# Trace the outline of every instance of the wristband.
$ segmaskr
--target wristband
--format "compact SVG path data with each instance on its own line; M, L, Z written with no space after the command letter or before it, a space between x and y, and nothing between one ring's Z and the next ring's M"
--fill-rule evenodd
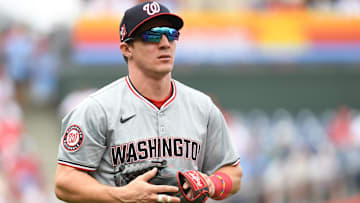
M215 189L215 190L214 194L212 198L216 200L221 200L227 197L230 192L231 192L232 186L232 181L230 177L226 174L221 172L217 172L210 176L210 178L214 185Z

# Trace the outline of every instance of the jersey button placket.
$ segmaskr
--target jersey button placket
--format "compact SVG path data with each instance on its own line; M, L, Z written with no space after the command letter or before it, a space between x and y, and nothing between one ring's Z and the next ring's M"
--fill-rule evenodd
M160 112L158 113L159 129L159 135L160 137L164 136L165 132L165 128L164 117L164 112Z
M160 128L160 133L162 136L165 132L165 128L166 127L162 126Z

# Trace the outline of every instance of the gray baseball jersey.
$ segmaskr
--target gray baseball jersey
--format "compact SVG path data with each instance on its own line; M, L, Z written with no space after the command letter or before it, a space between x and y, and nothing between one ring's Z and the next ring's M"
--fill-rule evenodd
M239 156L231 140L224 118L221 113L208 96L177 81L171 80L173 90L170 98L159 109L143 96L132 86L129 77L123 77L94 93L87 98L62 120L62 136L58 154L58 163L86 171L100 182L109 185L114 185L114 169L117 164L137 162L147 160L167 159L168 164L183 170L198 170L210 175L222 166L230 164L236 166L239 162Z

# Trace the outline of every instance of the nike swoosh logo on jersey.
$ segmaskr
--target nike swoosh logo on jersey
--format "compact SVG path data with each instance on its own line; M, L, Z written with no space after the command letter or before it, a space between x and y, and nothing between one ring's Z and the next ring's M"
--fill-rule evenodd
M122 124L128 121L137 115L135 114L132 115L126 118L121 117L120 119L120 123L122 123Z

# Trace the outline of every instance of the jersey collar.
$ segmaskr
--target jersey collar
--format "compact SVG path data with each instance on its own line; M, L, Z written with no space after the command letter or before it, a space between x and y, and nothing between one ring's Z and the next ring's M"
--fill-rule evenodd
M129 88L133 94L144 102L151 107L156 110L159 110L159 108L156 106L150 101L142 95L141 94L141 93L136 90L136 89L132 84L128 75L127 77L126 75L125 80ZM175 98L177 93L175 82L172 78L171 80L171 84L173 89L172 94L166 102L162 105L160 109L163 109L169 105Z

